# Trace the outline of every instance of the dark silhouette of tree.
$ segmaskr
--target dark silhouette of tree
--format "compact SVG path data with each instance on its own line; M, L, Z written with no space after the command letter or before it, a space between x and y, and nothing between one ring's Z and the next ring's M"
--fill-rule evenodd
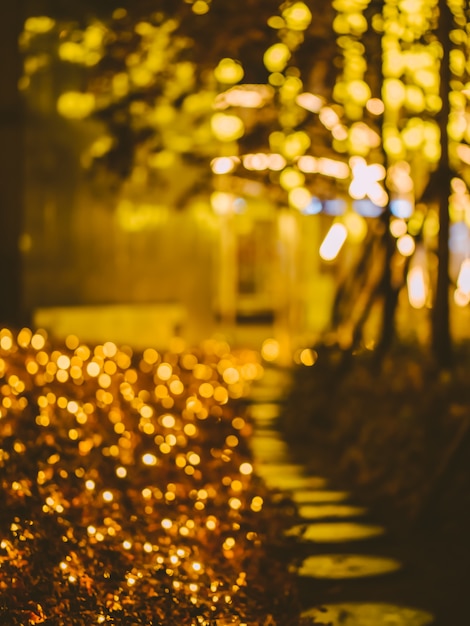
M452 350L449 320L449 289L450 285L449 276L449 199L451 191L450 187L452 174L449 163L449 139L447 127L450 113L449 93L451 76L450 63L450 34L453 23L452 15L447 0L439 0L439 21L437 31L437 35L442 47L442 55L440 67L440 94L442 105L438 120L440 132L440 162L435 176L439 177L438 195L437 200L439 208L438 263L437 278L432 320L432 349L439 364L443 367L450 367L452 360Z
M24 320L22 308L22 281L20 240L22 228L22 192L23 188L22 169L23 144L22 133L22 108L18 90L18 82L21 75L21 60L18 48L18 39L23 24L22 3L7 3L0 5L0 22L2 29L0 40L0 57L3 61L0 76L0 323L18 327Z

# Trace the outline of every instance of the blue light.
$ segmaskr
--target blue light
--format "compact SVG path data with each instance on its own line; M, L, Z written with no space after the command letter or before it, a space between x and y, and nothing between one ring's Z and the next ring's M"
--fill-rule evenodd
M312 197L312 198L309 204L304 207L301 212L304 214L309 215L315 215L321 212L323 207L322 203L320 199L316 197Z
M450 226L449 241L449 246L451 251L456 254L467 254L470 247L470 235L469 230L465 222L458 222Z
M413 204L408 199L402 198L398 198L390 200L390 210L392 214L398 218L405 219L410 218L413 213Z
M323 208L325 213L331 215L335 215L335 216L344 214L347 205L345 199L331 199L324 202Z
M239 197L237 198L236 198L233 204L235 212L239 214L245 212L247 203L245 199Z
M365 199L355 200L353 203L353 208L355 212L364 217L374 218L380 216L383 212L383 207L378 206L369 199L363 198Z

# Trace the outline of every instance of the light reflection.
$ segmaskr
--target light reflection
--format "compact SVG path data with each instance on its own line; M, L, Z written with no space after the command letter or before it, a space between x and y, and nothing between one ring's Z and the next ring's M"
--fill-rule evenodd
M396 626L430 626L434 621L434 616L430 613L417 608L384 603L356 602L328 604L320 609L310 609L304 612L304 617L314 618L315 623L333 626L365 626L390 623Z
M355 554L328 554L326 555L314 555L306 558L302 563L297 573L301 576L311 577L321 579L333 579L337 580L344 579L360 578L379 575L394 572L401 568L400 562L394 559L378 556Z
M362 540L369 539L383 535L385 531L383 527L375 525L371 525L348 522L319 523L297 525L285 533L292 536L299 536L303 541L321 543L339 543L357 540Z

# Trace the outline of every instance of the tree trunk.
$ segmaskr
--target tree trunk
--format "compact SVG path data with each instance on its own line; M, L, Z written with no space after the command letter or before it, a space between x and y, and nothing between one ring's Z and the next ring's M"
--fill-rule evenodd
M21 254L19 244L22 227L22 197L23 183L22 179L23 145L21 99L18 90L18 81L21 74L21 60L18 45L18 38L22 28L22 14L23 2L0 2L0 23L1 27L0 46L0 57L3 61L0 77L0 324L16 327L23 323Z
M449 204L451 173L449 162L448 139L447 126L450 112L449 95L449 89L451 76L450 69L450 41L449 36L452 26L452 15L446 0L439 0L439 22L437 35L443 49L440 70L440 94L442 102L442 107L439 118L441 153L440 162L437 174L440 176L438 198L439 211L438 264L438 269L432 321L432 348L438 364L442 368L450 368L452 361L452 348L450 332L449 293L450 282L448 269L449 263Z

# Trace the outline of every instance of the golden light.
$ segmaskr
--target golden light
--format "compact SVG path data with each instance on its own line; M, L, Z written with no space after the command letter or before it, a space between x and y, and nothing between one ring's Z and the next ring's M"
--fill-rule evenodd
M314 173L319 171L319 166L317 158L310 155L304 155L300 156L296 163L300 171L307 173Z
M248 154L244 155L242 159L243 165L246 169L254 171L262 171L268 169L270 164L270 158L268 154L262 153L257 153L255 154Z
M387 107L394 109L398 109L402 106L405 101L406 95L406 90L405 86L401 80L396 79L392 78L387 78L389 79L385 79L383 89L383 98Z
M161 420L162 425L166 428L173 428L176 424L176 420L174 416L170 414L165 414L160 418Z
M241 474L246 476L252 474L253 470L253 466L249 462L245 462L240 465L239 470Z
M229 173L233 171L239 161L236 157L219 157L212 160L211 164L211 168L214 174L218 174L220 175Z
M396 218L398 219L392 219L389 226L391 234L396 238L401 237L407 233L407 224L405 220Z
M465 292L457 288L454 292L454 301L457 306L462 307L466 307L470 302L470 292Z
M230 498L228 503L229 503L230 508L235 509L233 510L238 510L242 507L242 503L240 499L235 497L231 497L233 498Z
M242 65L236 60L229 58L223 58L214 70L214 76L220 83L227 84L231 84L238 83L244 77L244 71Z
M224 141L233 141L240 138L244 135L245 130L243 121L238 116L221 113L216 113L212 116L211 123L212 132L217 140Z
M269 160L269 169L273 171L281 171L286 165L286 161L284 157L280 154L272 153L268 156Z
M366 103L366 109L372 114L378 116L383 114L385 109L385 108L384 104L382 100L378 98L370 98Z
M307 188L303 187L297 187L290 190L288 196L289 201L289 205L298 210L302 211L308 207L311 202L312 198L311 192Z
M35 17L30 17L25 20L24 27L25 31L36 34L43 34L48 32L52 30L56 24L55 20L54 20L47 16L37 16Z
M262 344L261 351L262 356L264 360L271 362L276 360L279 356L280 352L280 346L278 341L272 338L267 338L269 339L264 340Z
M211 206L214 212L218 215L229 215L234 212L234 206L236 198L233 194L224 192L213 192L210 197Z
M326 261L332 261L337 257L347 238L348 232L346 226L339 222L335 222L330 228L320 246L319 253L321 258Z
M312 15L307 5L302 2L295 2L282 11L282 16L286 23L287 27L293 30L305 30L310 24L312 19Z
M145 465L149 466L153 466L157 465L157 458L154 454L148 453L147 453L142 456L142 461Z
M347 89L348 91L348 96L361 105L364 105L370 100L371 96L370 88L365 81L361 80L354 80L349 82Z
M359 243L363 241L367 234L368 229L366 220L360 215L352 211L348 211L343 217L343 222L346 227L348 232L348 236L351 242L355 243Z
M298 105L307 110L311 112L318 113L325 104L324 99L319 96L313 94L308 92L305 92L298 95L295 100Z
M66 118L80 120L89 116L95 110L95 96L91 93L84 93L71 91L63 94L58 98L57 107L59 114Z
M271 72L282 72L284 69L291 56L291 53L287 45L283 43L276 43L266 50L263 57L265 67Z
M334 109L330 107L325 106L321 108L319 114L319 118L322 123L326 128L330 130L338 124L340 123L340 119L337 113Z
M414 238L408 234L404 234L398 238L396 244L397 248L401 255L408 257L412 256L415 251L416 246Z
M120 478L125 478L127 475L127 471L125 467L121 466L116 468L116 475Z
M92 361L88 363L86 367L86 371L90 377L98 377L100 373L101 369L99 364L95 361Z
M424 269L421 265L416 265L408 271L407 282L408 296L411 306L416 309L420 309L425 306L427 299L427 284Z
M268 85L252 85L245 84L233 87L217 96L214 103L214 109L224 109L231 106L235 107L250 108L259 108L266 104L274 96L274 91L272 87Z
M204 15L209 12L210 8L210 7L209 3L204 0L196 0L192 6L192 11L197 15Z
M113 493L110 491L104 491L102 495L103 500L106 502L112 502L114 499Z
M334 178L343 179L347 179L350 174L350 169L347 163L341 161L323 157L318 158L318 171L323 174Z
M284 189L289 190L299 186L303 185L305 181L305 177L303 173L293 168L285 168L281 174L279 180L281 185Z
M311 140L307 133L303 131L298 131L293 133L286 135L282 149L283 154L289 159L293 159L303 154L310 146Z
M158 365L156 372L156 375L160 380L165 381L170 379L172 375L173 371L171 364L165 362Z
M305 348L300 351L299 358L300 362L304 365L309 367L314 365L318 358L318 354L316 351L309 348Z

